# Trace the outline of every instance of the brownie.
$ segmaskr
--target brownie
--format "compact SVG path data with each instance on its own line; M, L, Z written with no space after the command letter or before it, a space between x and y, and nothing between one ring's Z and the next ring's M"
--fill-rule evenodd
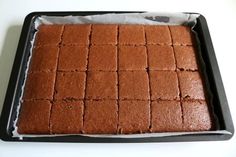
M31 72L38 72L43 71L45 72L56 71L59 48L55 46L42 46L38 47L35 47L33 50L31 62L29 70Z
M122 45L145 45L145 35L144 26L142 25L120 25L119 28L119 44Z
M148 75L146 71L122 71L120 72L119 73L119 99L133 99L138 100L136 99L142 100L146 100L150 99L149 90L149 82Z
M118 26L117 25L109 24L95 24L93 25L92 26L92 32L91 39L91 43L95 45L102 45L107 44L116 45L117 43Z
M87 47L75 46L62 46L60 51L59 60L58 70L61 71L86 71L87 69L87 63L88 53L88 49Z
M206 102L204 101L183 101L182 103L183 111L184 129L186 131L204 131L211 130L213 124L212 124L210 115L208 107Z
M115 72L88 72L87 79L86 95L86 99L117 99L118 97L117 77L117 73Z
M56 83L55 88L56 93L55 96L56 99L83 99L85 94L85 89L86 73L84 72L58 72L57 75Z
M117 69L117 50L116 46L111 46L108 45L104 46L92 46L90 47L89 56L89 61L88 70L91 71L116 71Z
M152 70L175 70L176 68L174 54L172 46L162 46L154 45L150 45L147 47L148 51L148 57L149 69Z
M201 78L199 72L194 72L180 71L182 72L178 72L178 74L180 85L180 90L182 99L200 99L204 100L205 99L204 90Z
M84 133L89 134L113 134L117 133L118 117L118 108L117 101L115 100L109 100L91 101L89 100L85 102L84 124L83 131Z
M55 77L55 73L39 72L35 72L37 73L30 73L28 74L26 83L24 89L24 94L23 98L24 100L35 99L48 99L52 100L53 98L54 91Z
M143 133L148 132L150 124L150 102L148 101L144 101L126 100L120 100L119 103L119 132L123 134L124 133Z
M49 126L49 119L50 115L51 105L50 101L44 100L36 100L32 101L24 101L21 105L20 113L19 115L19 119L17 123L18 129L18 133L23 134L48 134L50 133Z
M179 95L178 80L176 72L172 71L150 71L150 80L151 96L151 100L159 100L157 99L164 100L174 100L179 99Z
M86 46L84 45L89 45L89 37L91 30L91 25L89 24L72 24L70 25L65 25L63 36L62 43L66 45L81 45Z
M64 25L63 27L63 25L59 25L53 24L55 25L41 25L39 26L35 41L36 45L36 46L47 45L59 45L59 44L61 41L61 39Z
M67 101L69 102L63 101L56 101L52 106L52 111L51 115L50 124L51 133L56 134L66 134L64 133L70 134L82 133L83 123L83 112L84 106L83 101Z
M151 44L166 45L170 45L172 44L170 31L168 27L169 26L162 26L158 25L160 26L154 25L147 25L146 24L145 29L147 44Z
M192 46L174 46L174 50L176 58L177 64L178 69L183 70L198 70L197 61L196 62L195 48Z
M172 38L173 44L174 45L193 45L194 41L193 43L193 39L194 37L192 31L191 33L191 28L188 26L169 26Z
M151 104L151 131L154 132L173 132L182 131L182 115L181 106L179 101L153 101Z
M144 46L137 46L139 47L131 46L120 46L119 49L119 70L146 70L147 66L147 56L146 47Z

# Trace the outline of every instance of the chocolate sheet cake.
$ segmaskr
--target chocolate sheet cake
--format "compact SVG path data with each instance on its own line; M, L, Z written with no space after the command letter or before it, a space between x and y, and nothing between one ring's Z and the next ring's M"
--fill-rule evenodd
M108 24L68 24L64 25L40 25L34 45L31 59L24 89L19 118L17 125L19 134L125 134L171 132L190 131L202 131L211 130L213 126L212 114L209 109L210 104L207 98L205 87L198 62L197 51L193 33L189 27L185 26L130 25Z

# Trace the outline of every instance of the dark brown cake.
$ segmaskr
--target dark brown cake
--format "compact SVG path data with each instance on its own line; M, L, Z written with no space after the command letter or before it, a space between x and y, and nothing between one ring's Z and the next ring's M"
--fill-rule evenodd
M48 99L52 100L53 98L54 89L55 77L55 73L37 72L35 73L30 73L28 74L26 83L24 93L23 99L25 100L42 99Z
M178 131L182 131L182 115L181 106L179 101L153 101L151 104L151 109L152 113L151 118L152 116L151 125L151 131L156 132L161 132Z
M146 70L147 66L147 56L146 47L144 46L137 46L139 47L133 46L120 46L119 49L119 68L117 69L122 70Z
M150 123L150 102L148 101L127 100L120 100L119 103L119 132L122 133L139 133L148 132Z
M30 72L34 71L43 72L41 71L47 72L52 71L56 71L57 65L58 56L59 48L55 46L41 46L39 47L35 47L34 50L32 58L31 65L29 70Z
M154 45L150 45L146 48L148 48L148 55L149 69L152 70L175 70L176 68L175 62L174 53L172 46L162 46Z
M192 46L174 46L175 53L177 64L178 69L185 70L198 70L197 62L195 52L195 48Z
M140 25L120 25L119 30L119 44L122 45L145 45L145 35L144 26Z
M60 50L60 54L58 62L59 62L58 66L58 70L61 71L86 71L87 69L87 63L88 53L88 49L87 47L75 46L62 46Z
M85 95L85 86L86 76L85 72L58 72L57 74L57 78L55 88L56 93L55 94L55 99L60 99L58 100L67 99L83 99Z
M51 105L50 101L44 100L35 100L31 101L25 101L21 104L22 106L21 107L19 119L17 126L18 126L18 133L23 134L48 134L50 133L49 128L49 121L50 115Z
M166 45L170 45L172 44L170 31L168 27L169 26L161 26L147 25L149 26L145 26L146 39L147 44L151 44Z
M150 81L151 95L151 99L154 100L174 100L179 99L179 95L178 80L176 72L172 71L150 71Z
M150 99L149 90L149 84L148 73L145 71L121 71L123 72L119 72L119 99L125 99L142 100L146 100Z
M212 103L207 100L204 83L202 79L200 66L198 66L198 53L193 34L190 27L184 26L131 25L105 24L68 24L64 25L41 25L37 33L32 55L21 102L22 107L20 111L19 118L17 125L19 134L123 134L196 131L200 131L211 130L215 124L210 115L212 115L208 109Z
M113 134L117 132L118 116L118 108L117 101L115 100L106 100L94 101L90 100L92 101L86 101L85 105L84 122L84 127L83 129L84 133L91 134L109 134L113 133Z
M199 72L190 72L183 71L179 72L178 73L180 85L180 87L182 98L183 99L200 99L204 100L205 98L205 96L202 81Z
M92 30L91 43L94 45L107 45L111 44L112 45L116 45L117 43L118 26L116 25L109 25L105 24L107 25L101 24L96 24L92 26Z
M184 101L182 102L183 110L184 130L187 131L196 131L205 130L209 130L212 128L212 124L210 115L208 107L205 101Z
M57 133L61 134L65 133L69 133L72 134L81 133L83 126L83 114L84 106L83 101L67 101L69 102L63 101L56 101L52 106L52 110L50 124L51 133L55 134Z
M63 31L63 25L40 25L38 29L39 29L38 33L37 34L35 44L36 42L36 46L40 46L44 45L42 46L49 45L54 45L54 46L59 44L61 41L61 39Z
M89 72L87 76L86 98L89 99L117 99L118 95L117 80L117 73L115 72Z
M82 24L78 25L74 24L76 25L65 25L64 31L63 34L63 41L62 43L66 45L82 45L84 46L89 44L89 37L91 30L91 25L89 24Z
M116 71L117 69L117 50L116 46L113 46L107 45L105 46L91 46L90 49L89 56L89 60L88 71Z

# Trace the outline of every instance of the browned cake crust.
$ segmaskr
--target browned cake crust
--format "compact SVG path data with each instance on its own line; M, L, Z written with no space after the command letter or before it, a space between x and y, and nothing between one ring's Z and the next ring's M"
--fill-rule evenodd
M88 49L87 47L79 46L62 46L60 49L60 54L58 62L58 70L61 71L86 71L87 69L87 63L88 53Z
M147 44L164 45L170 45L172 44L170 31L168 27L169 26L161 26L147 25L146 27L145 25L146 40Z
M120 25L119 30L119 44L122 45L145 45L145 35L144 26L140 25Z
M25 100L42 99L48 99L52 100L53 98L54 89L55 77L55 73L39 72L35 73L29 73L27 77L26 85L25 86L23 99Z
M195 48L192 46L174 46L175 53L177 64L178 69L183 70L198 70L197 60L196 59Z
M119 70L146 70L147 66L147 56L146 47L144 46L134 47L136 46L119 46Z
M19 119L17 126L18 126L18 133L23 134L48 134L50 133L49 128L49 121L51 105L50 101L44 100L36 100L32 101L24 101L21 105L21 107Z
M63 34L63 41L62 43L66 45L78 45L82 46L89 45L89 37L91 30L91 25L89 24L82 24L78 25L74 24L76 25L65 25L64 31Z
M94 24L92 27L91 43L94 45L105 45L103 44L110 45L116 45L117 43L118 26L116 25L109 24L111 25L105 24L106 25L102 24Z
M89 60L88 71L116 71L117 69L117 47L115 46L105 45L107 46L92 46L90 47L89 56Z
M154 132L173 132L182 131L182 115L181 106L179 101L153 101L151 104L152 117L151 122L151 131Z
M202 81L199 72L192 72L183 71L179 72L178 73L180 83L180 87L182 99L200 99L204 100L205 98L205 96Z
M118 116L118 108L117 101L115 100L101 100L99 101L86 101L85 104L84 123L84 125L83 132L89 134L113 134L117 132Z
M127 100L120 100L119 103L119 132L122 133L139 133L148 132L150 123L150 102L148 101Z
M63 31L63 25L40 25L38 29L39 29L39 30L36 37L35 45L38 46L52 45L56 46L54 45L59 45L59 44L61 41L61 39Z
M120 72L119 73L119 99L125 99L142 100L146 100L150 99L149 87L149 83L148 74L146 71L122 71Z
M39 47L35 47L33 52L30 69L28 70L31 72L40 72L44 71L45 72L56 71L57 65L58 56L59 52L59 48L55 46L41 46Z
M150 45L146 48L148 49L148 55L149 69L152 70L174 70L176 69L174 53L172 46L162 46L154 45Z
M183 111L184 131L196 131L211 130L212 126L213 126L210 115L208 107L206 102L204 101L182 101Z
M56 93L55 95L55 99L61 100L64 99L83 99L85 95L85 86L86 76L85 72L58 72L57 74L57 78L55 88Z
M191 28L187 26L170 26L171 35L172 37L173 45L191 45L195 44L194 37L193 38L193 33L191 32Z
M150 73L151 97L152 100L175 100L179 99L179 93L178 82L177 73L173 71L150 71Z
M88 99L117 99L118 97L117 77L117 73L115 72L88 72L87 78L86 97Z
M81 133L83 125L83 114L84 106L83 101L67 101L69 102L63 101L56 101L52 106L52 110L50 124L51 133L56 134L71 133L69 134Z

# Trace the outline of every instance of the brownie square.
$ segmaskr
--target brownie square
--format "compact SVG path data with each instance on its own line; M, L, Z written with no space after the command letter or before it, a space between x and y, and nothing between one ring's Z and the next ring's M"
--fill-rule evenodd
M183 101L182 103L183 111L184 129L186 131L204 131L211 130L212 126L211 118L207 104L205 101Z
M58 70L61 71L86 71L87 69L87 63L88 53L88 49L87 47L73 46L62 46L60 51L59 60Z
M116 46L111 46L108 45L104 46L92 46L90 47L89 56L89 61L88 70L91 71L116 71L117 69L117 50Z
M86 97L88 99L117 99L118 97L117 77L117 73L115 72L88 72L87 78Z
M89 37L91 29L91 25L89 24L78 24L74 25L65 25L63 36L62 43L66 45L89 45Z
M89 134L114 134L117 132L118 118L118 108L117 101L115 100L103 100L99 101L86 101L85 104L84 123L83 132Z
M194 36L192 32L191 33L191 28L187 26L169 26L172 37L173 45L193 45L194 43L193 44L194 40L193 42Z
M150 99L149 90L149 82L148 75L146 71L123 71L119 72L119 99L125 99L146 100Z
M49 45L59 45L60 41L61 43L61 38L63 30L64 25L59 25L53 24L55 25L41 25L39 26L38 31L36 37L36 41L35 39L36 46Z
M120 25L119 28L119 44L122 45L145 45L145 34L144 27L141 25Z
M148 132L150 124L150 102L148 101L141 101L127 100L119 101L119 132L122 133L143 133Z
M146 47L144 46L137 46L139 47L131 46L120 46L119 49L119 70L146 70L147 66L147 56Z
M180 84L180 90L182 99L200 99L204 100L205 98L203 85L199 72L190 72L183 71L179 72L178 71L178 75Z
M117 25L107 24L103 25L105 24L95 24L93 25L92 26L92 32L91 39L91 43L95 45L102 45L107 44L116 45L117 43L118 26Z
M152 116L151 125L151 131L154 132L171 132L182 131L182 114L180 102L176 101L153 101L151 104L151 118Z
M21 105L20 113L19 115L19 119L17 123L18 129L18 133L23 134L48 134L50 133L49 126L49 119L50 115L51 105L50 101L44 100L36 100L32 101L24 101Z
M197 70L198 68L196 59L195 50L193 46L174 46L174 50L176 58L177 64L178 69L183 70Z
M148 55L149 69L152 70L175 70L176 68L174 54L172 46L163 46L153 45L149 45L148 48Z
M178 80L176 72L172 71L150 71L150 75L151 95L151 100L159 100L157 99L164 100L174 100L179 99L179 95Z
M83 112L84 106L83 101L67 101L69 102L63 101L56 101L52 106L52 112L50 121L50 125L51 133L56 134L73 134L80 133L82 132L83 124Z
M145 26L145 30L146 36L147 44L151 44L166 45L170 45L172 44L170 31L168 27L169 26L160 26L150 25L148 26L149 25Z
M30 73L28 74L24 90L24 94L23 98L24 100L33 99L48 99L52 100L53 98L54 91L55 77L55 73L37 72L35 73Z
M56 92L55 97L57 99L83 99L85 94L85 89L86 73L84 72L58 72L57 74L57 78L55 88Z
M43 71L45 72L56 71L59 48L55 46L41 46L39 47L35 47L33 50L33 52L30 66L29 71L32 72L37 72Z

